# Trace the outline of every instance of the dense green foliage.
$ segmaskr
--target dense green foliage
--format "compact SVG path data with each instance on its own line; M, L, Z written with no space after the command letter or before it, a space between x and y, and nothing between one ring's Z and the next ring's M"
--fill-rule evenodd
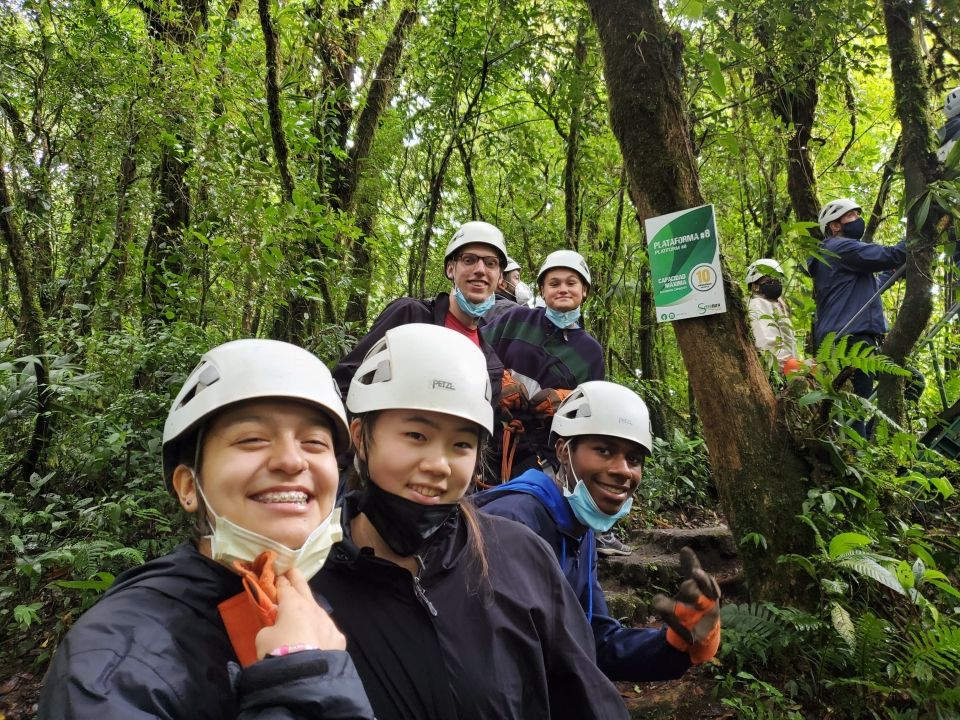
M641 220L630 201L621 154L607 121L607 97L594 27L581 3L350 0L267 3L279 44L276 64L269 59L257 7L245 2L0 0L0 237L0 476L0 663L42 669L58 638L118 573L184 539L187 530L159 482L160 428L170 399L203 350L227 339L257 335L298 341L332 364L391 298L447 289L439 264L446 240L460 221L483 218L500 226L531 285L538 262L552 249L574 246L589 258L595 281L585 320L606 349L608 372L649 398L660 440L641 495L649 514L715 504L705 446L672 329L654 323ZM910 358L929 380L902 427L880 424L876 443L865 444L849 429L849 419L873 411L833 384L844 366L905 375L898 366L840 343L824 346L802 381L771 380L816 469L801 516L816 539L817 554L782 560L803 567L819 601L801 610L755 603L728 606L721 686L743 717L813 716L828 705L837 716L935 717L959 706L960 640L955 466L922 450L916 438L960 392L957 325L951 323ZM716 207L724 261L736 277L758 256L775 256L788 270L787 294L801 338L809 327L814 304L803 265L817 245L787 181L802 105L813 96L811 136L803 146L815 171L813 197L854 196L871 210L873 238L884 244L900 239L905 206L897 119L882 17L872 2L682 1L662 4L685 62L687 98L703 193ZM938 126L941 92L957 83L958 10L952 3L919 3L930 94L927 112ZM957 300L955 271L940 262L935 269L935 321ZM948 172L921 206L956 210L957 189ZM893 317L904 292L898 285L884 298ZM265 81L275 74L278 104L268 101ZM950 222L943 222L943 251L951 250ZM737 538L760 547L766 537Z

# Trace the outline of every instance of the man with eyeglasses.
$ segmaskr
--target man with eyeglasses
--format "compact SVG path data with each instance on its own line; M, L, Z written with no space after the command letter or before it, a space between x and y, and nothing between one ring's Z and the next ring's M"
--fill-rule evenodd
M484 352L493 392L493 403L495 407L499 399L503 370L503 365L493 348L480 336L479 329L485 315L495 304L494 294L508 258L503 233L492 224L481 221L472 221L464 224L456 231L446 247L444 258L444 273L452 284L451 289L432 298L422 299L406 297L395 300L376 319L368 332L347 355L342 358L335 369L333 375L344 397L357 369L371 347L391 328L410 323L424 323L444 326L463 334Z

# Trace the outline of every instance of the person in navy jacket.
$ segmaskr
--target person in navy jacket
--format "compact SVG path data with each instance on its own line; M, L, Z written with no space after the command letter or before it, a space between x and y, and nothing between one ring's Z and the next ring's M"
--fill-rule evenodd
M612 680L649 681L679 678L692 664L710 659L716 652L720 635L718 604L720 591L714 579L702 570L691 552L685 549L688 579L681 585L680 603L658 595L653 603L668 625L661 628L626 628L610 615L598 580L594 532L605 532L630 511L633 493L641 479L643 465L652 448L649 414L644 402L629 388L605 381L591 381L580 384L559 407L550 429L560 466L556 479L534 468L506 483L478 494L473 498L482 511L515 520L531 528L551 546L591 625L595 640L598 667Z
M888 329L881 296L877 293L882 283L877 273L894 270L906 262L906 249L903 241L893 246L884 246L862 241L865 229L860 206L851 199L839 199L826 203L819 213L819 225L825 237L819 247L819 257L811 257L806 265L813 281L816 316L813 331L814 347L818 347L829 333L835 333L837 338L849 336L848 347L858 341L879 348ZM873 392L873 378L859 370L854 373L852 380L854 391L859 397L868 398ZM866 423L861 420L853 425L861 436L867 436Z

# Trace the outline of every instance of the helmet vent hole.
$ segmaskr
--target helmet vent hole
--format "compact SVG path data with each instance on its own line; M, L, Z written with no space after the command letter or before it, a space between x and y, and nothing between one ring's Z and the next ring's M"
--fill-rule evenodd
M372 385L378 383L387 382L391 380L392 374L390 361L384 358L372 371L356 376L355 381L364 385Z
M201 392L220 380L220 374L216 367L209 365L201 371L197 379L196 385L184 396L179 405L181 408L185 406Z

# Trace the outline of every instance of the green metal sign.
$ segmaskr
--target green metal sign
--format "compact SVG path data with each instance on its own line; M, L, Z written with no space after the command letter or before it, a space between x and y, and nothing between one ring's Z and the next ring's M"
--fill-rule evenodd
M726 311L719 255L719 247L713 204L698 207L648 219L645 222L657 320L663 322L722 313Z

